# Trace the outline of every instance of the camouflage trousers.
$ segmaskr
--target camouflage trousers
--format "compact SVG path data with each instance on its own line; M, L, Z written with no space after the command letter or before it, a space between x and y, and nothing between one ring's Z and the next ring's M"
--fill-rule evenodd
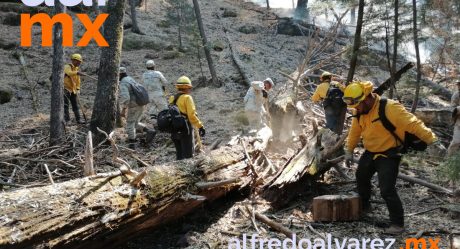
M448 156L452 156L454 153L458 153L460 149L460 126L459 121L457 119L457 123L454 128L453 138L448 148L448 152L447 153Z
M128 139L132 140L136 139L136 130L141 131L145 128L144 124L140 123L140 120L144 111L144 106L138 106L134 107L130 107L128 110L127 122L126 127L126 132L128 135Z

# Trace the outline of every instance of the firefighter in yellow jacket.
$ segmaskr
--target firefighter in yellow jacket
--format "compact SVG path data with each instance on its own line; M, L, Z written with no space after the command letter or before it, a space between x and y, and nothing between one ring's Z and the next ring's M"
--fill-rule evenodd
M360 159L356 173L356 177L358 192L362 200L363 208L366 212L370 210L371 185L371 178L377 171L378 175L380 194L385 201L389 212L390 220L390 225L384 232L391 234L397 234L404 231L404 213L402 204L395 187L401 156L400 152L401 144L383 125L379 118L379 114L380 96L372 92L374 85L370 82L356 82L347 86L344 92L343 100L350 108L354 108L354 116L346 144L345 152L348 163L352 158L352 153L361 138L365 149ZM428 128L416 117L405 109L404 106L392 100L387 100L385 111L387 119L396 127L395 134L404 141L405 132L412 133L429 145L439 143L434 133Z
M341 134L343 129L343 123L338 123L345 118L346 110L346 106L342 100L343 92L346 87L336 81L332 81L332 74L329 72L323 72L320 78L321 84L319 84L316 90L312 96L312 101L316 103L321 101L324 108L326 121L326 127L338 134Z
M175 96L170 96L169 103L171 104L175 103L181 113L186 119L187 128L185 130L173 132L171 136L175 146L176 150L176 156L177 160L180 160L193 157L194 144L193 139L193 128L199 129L199 133L200 137L205 137L205 131L204 127L202 123L197 116L195 105L192 97L190 94L192 90L192 83L190 79L185 76L181 76L177 81L175 85L178 92Z
M80 87L81 81L80 76L85 74L79 72L79 67L82 62L82 56L79 54L71 54L71 63L64 66L64 89L65 87L64 94L64 118L66 122L70 122L69 106L69 102L72 106L72 109L76 118L76 122L80 124L85 123L81 119L80 112L78 104L78 96L80 91Z

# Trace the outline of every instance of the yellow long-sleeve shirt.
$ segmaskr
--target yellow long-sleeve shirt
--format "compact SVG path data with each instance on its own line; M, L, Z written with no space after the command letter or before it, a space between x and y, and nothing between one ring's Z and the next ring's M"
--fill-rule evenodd
M204 126L197 116L195 105L192 96L188 94L183 94L177 98L176 104L178 107L181 113L186 115L192 126L199 129L200 128ZM170 104L172 104L174 100L174 96L170 96L169 101Z
M363 140L364 148L371 152L383 152L389 149L399 146L400 144L396 139L383 125L379 118L378 112L380 104L380 97L376 95L376 97L374 105L368 114L363 114L358 118L353 118L352 124L347 139L346 147L351 153L357 145L361 137ZM423 122L404 108L404 106L395 101L389 99L386 105L385 112L387 118L396 128L395 132L404 142L404 136L406 131L415 135L428 144L434 143L437 139L435 135L430 129L425 126Z
M80 91L80 82L81 84L80 76L76 73L78 73L79 67L74 66L71 64L66 64L64 67L64 74L65 72L64 79L64 86L66 90L70 92L75 94L79 89Z
M319 85L318 86L315 91L311 98L313 102L318 102L325 99L327 95L328 89L329 91L330 84L333 84L337 86L343 92L345 88L346 87L338 82L334 81L333 81L330 83L326 81L324 82L323 82Z

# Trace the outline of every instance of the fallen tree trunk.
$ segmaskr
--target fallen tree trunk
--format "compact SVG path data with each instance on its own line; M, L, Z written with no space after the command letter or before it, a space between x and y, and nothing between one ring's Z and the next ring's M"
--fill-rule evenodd
M0 248L111 248L148 229L155 227L182 216L191 211L206 200L213 200L237 188L245 186L250 183L241 146L234 146L230 148L226 146L194 160L177 161L154 167L148 167L146 171L138 174L125 170L108 174L103 177L98 176L78 179L43 187L24 189L2 193L0 199ZM144 175L145 186L139 188L135 186L141 181ZM208 184L211 182L219 182L219 184Z
M323 129L318 132L314 133L312 137L304 147L282 167L274 177L268 183L263 186L263 191L262 195L266 200L270 201L275 208L280 208L299 195L304 193L309 190L306 186L314 181L318 177L335 165L335 163L331 163L328 159L337 157L343 154L342 147L347 134L339 136L328 129Z

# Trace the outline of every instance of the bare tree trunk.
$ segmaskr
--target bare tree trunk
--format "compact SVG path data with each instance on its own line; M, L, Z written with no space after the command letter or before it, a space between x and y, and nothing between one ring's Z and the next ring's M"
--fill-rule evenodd
M54 145L60 143L64 134L64 119L63 115L64 109L63 98L64 86L63 88L64 74L64 49L62 45L63 38L62 33L62 25L58 23L59 24L54 25L53 57L51 97L50 120L50 145ZM56 0L55 3L55 12L56 14L65 12L65 8L60 2Z
M413 27L414 43L416 55L417 74L416 79L416 89L414 98L411 110L411 114L415 112L417 107L420 89L421 71L421 66L419 48L418 38L417 21L417 11L416 0L412 0L413 6Z
M97 131L97 127L109 133L114 129L117 113L118 89L118 74L121 54L123 31L124 5L126 0L115 0L107 2L107 11L109 14L104 26L104 36L110 46L101 48L101 56L98 75L98 82L96 95L94 103L92 119L91 120L91 129L95 137L94 136L95 141L100 141L105 138Z
M138 34L144 34L140 29L138 25L136 9L136 0L129 0L130 8L131 12L132 26L131 31Z
M266 0L266 3L267 9L270 9L269 0Z
M214 86L218 86L219 84L216 72L213 63L210 50L205 33L201 16L199 4L197 0L193 0L193 3L196 17L198 25L202 39L203 46L205 51L205 55L207 60L211 75L213 84Z
M394 29L393 50L392 63L392 67L390 71L390 75L392 79L392 87L390 88L389 97L393 98L395 86L394 75L396 71L397 63L397 51L398 43L399 23L399 0L395 0L394 3L394 16Z
M364 4L365 6L364 0L359 0L358 17L355 35L351 61L350 62L350 68L348 72L347 79L347 84L350 83L353 79L354 74L357 62L359 49L360 48L361 38L361 34L363 22L364 8Z
M97 0L93 0L92 3L92 9L97 17L97 14L98 16L100 12L99 9L98 2Z
M304 19L306 15L307 12L308 0L298 0L295 12L295 16L300 19Z
M180 2L179 1L179 5L177 9L177 14L179 22L178 25L178 31L179 47L180 51L183 47L182 40L182 27L183 23L182 12L182 6Z

